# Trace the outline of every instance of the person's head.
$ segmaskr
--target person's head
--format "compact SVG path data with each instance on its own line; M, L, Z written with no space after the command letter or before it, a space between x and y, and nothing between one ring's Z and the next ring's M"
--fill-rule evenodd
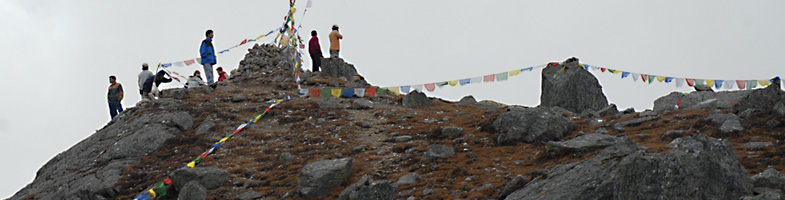
M149 67L147 63L143 63L142 66L142 70L145 71L149 69Z
M336 24L332 26L332 30L337 30L335 31L339 30L339 28L337 24Z
M192 75L196 76L200 76L200 74L201 74L199 70L195 70L194 74Z
M116 77L114 75L110 75L109 77L109 81L111 84L115 84L116 82Z
M317 31L316 30L312 30L311 32L311 36L317 36Z
M213 30L209 29L205 32L206 37L213 38L214 34L213 35Z
M219 72L222 72L223 71L222 67L218 67L215 69Z

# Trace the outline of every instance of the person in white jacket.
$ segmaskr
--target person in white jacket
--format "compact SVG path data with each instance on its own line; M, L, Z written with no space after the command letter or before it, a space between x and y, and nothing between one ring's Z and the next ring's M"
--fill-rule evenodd
M191 76L189 76L187 81L185 85L186 88L193 87L197 87L206 85L205 84L205 83L201 77L201 74L199 70L195 70L194 74Z
M142 66L142 73L141 71L138 75L138 85L140 93L141 97L142 95L142 100L149 99L147 95L144 94L143 87L145 81L149 78L153 76L154 76L152 72L149 71L149 68L147 63L143 63Z

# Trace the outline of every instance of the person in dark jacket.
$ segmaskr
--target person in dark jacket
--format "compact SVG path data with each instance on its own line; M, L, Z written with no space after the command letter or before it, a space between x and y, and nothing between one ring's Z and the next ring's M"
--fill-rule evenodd
M207 30L205 34L206 35L206 39L202 41L200 48L201 62L203 66L205 73L207 84L211 86L211 87L215 87L214 83L213 72L213 67L217 62L214 48L212 42L214 35L213 30Z
M323 57L319 42L317 35L317 31L312 29L311 34L311 38L309 41L309 53L313 63L312 67L312 71L314 72L318 72L320 68Z
M172 81L172 79L166 77L167 75L165 71L161 70L156 75L149 78L145 81L143 87L143 91L146 95L150 95L151 92L153 92L153 85L155 85L156 89L162 83L168 83ZM159 96L159 91L155 90L153 94L155 95L153 96ZM155 99L153 98L151 97L151 99Z
M120 83L116 82L116 78L113 74L112 76L109 76L110 85L108 89L107 99L108 101L110 111L110 115L112 119L118 114L123 111L122 107L121 102L124 96L124 94L122 86Z

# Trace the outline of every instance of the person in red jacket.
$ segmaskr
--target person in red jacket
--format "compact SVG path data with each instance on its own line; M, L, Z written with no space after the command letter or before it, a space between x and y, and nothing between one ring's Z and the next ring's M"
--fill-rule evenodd
M227 79L227 75L225 74L228 74L224 71L223 71L222 67L219 67L216 69L219 76L218 78L218 82L221 82Z
M312 70L314 72L318 72L321 64L321 61L323 58L322 52L319 43L316 30L312 30L311 33L311 38L309 41L309 53L313 63Z

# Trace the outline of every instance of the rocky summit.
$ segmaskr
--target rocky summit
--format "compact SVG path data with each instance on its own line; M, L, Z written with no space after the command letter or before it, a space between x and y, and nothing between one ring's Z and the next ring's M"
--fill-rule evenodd
M340 98L299 95L290 57L284 50L270 45L254 45L227 81L220 82L216 88L200 87L164 90L161 99L140 102L123 112L95 133L54 157L39 169L34 180L9 199L132 199L170 177L172 185L157 193L157 199L782 199L784 190L785 147L785 94L778 84L750 91L672 93L654 101L654 109L637 112L633 109L620 111L606 99L596 78L573 59L543 68L542 105L535 107L499 104L489 100L478 101L469 95L459 102L444 101L415 91L402 96L386 93L366 97ZM357 72L355 66L341 59L325 59L323 72L301 71L300 78L302 88L327 89L372 87ZM272 104L289 95L293 98L271 109L264 117L227 141L193 168L182 168L242 124L263 112Z

